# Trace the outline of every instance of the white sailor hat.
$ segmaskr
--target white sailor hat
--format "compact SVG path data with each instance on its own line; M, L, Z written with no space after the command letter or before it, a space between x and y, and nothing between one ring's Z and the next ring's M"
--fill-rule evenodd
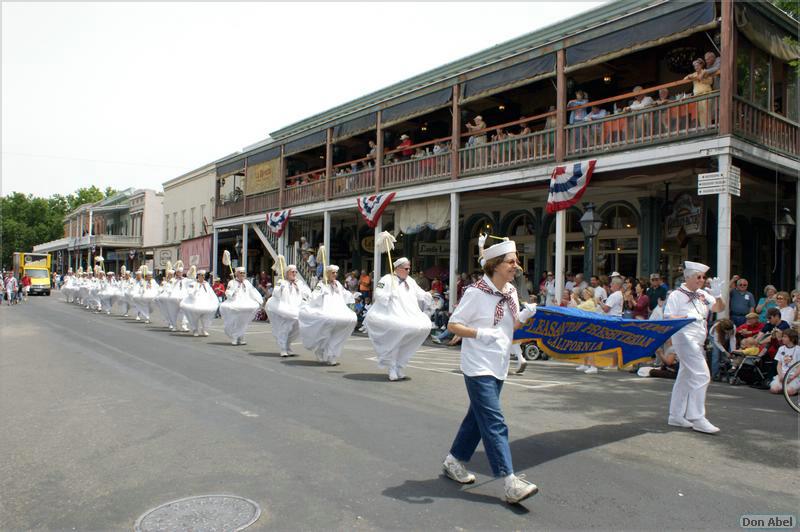
M297 272L298 270L296 265L294 264L289 264L286 269L286 272L293 271Z
M105 274L109 276L114 276L115 274L115 272L113 271L109 271Z
M355 292L353 295L355 299L361 299L363 297L361 292Z
M684 271L692 271L700 273L706 273L710 268L710 267L701 263L689 261L684 261Z
M517 250L515 242L511 240L507 240L484 249L483 257L482 258L487 261L499 257L503 256L509 253L516 253Z
M204 276L205 278L206 272L207 274L206 270L201 270L203 269L197 271L197 273L198 276ZM240 268L237 268L237 272L238 270Z
M339 267L336 265L335 265L332 264L327 266L326 271L337 272L339 271Z
M245 270L245 268L241 266L238 267L234 269L235 273L246 273Z
M403 257L399 258L393 262L393 267L396 268L402 265L407 263L410 264L410 260L406 257Z

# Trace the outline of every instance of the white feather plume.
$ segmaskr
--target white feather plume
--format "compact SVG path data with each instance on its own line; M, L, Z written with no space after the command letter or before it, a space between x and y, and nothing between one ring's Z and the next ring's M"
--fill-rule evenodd
M196 265L192 265L189 271L189 277L190 279L194 279L196 277L197 273L197 267Z
M321 244L318 248L317 253L317 259L320 263L321 262L325 263L326 259L326 250L325 246Z
M383 231L376 237L375 242L375 246L377 250L381 253L385 253L395 249L396 238L388 231Z
M223 265L230 266L231 264L231 256L229 251L228 250L224 250L222 260Z

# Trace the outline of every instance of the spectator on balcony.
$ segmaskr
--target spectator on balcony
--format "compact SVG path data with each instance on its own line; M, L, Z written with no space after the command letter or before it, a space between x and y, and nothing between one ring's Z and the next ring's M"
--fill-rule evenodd
M481 115L477 115L474 119L473 123L468 122L464 125L470 133L479 133L476 135L471 136L468 140L468 145L478 145L485 144L487 140L486 132L484 131L488 128Z
M713 78L705 69L705 60L698 58L693 61L694 72L686 76L684 79L693 81L693 96L697 96L709 93L713 90ZM709 122L709 111L707 100L702 100L697 102L697 121L699 127L704 128Z
M590 112L585 116L584 120L588 121L601 119L606 117L608 114L607 110L601 108L597 105L593 105Z
M663 88L658 90L658 96L654 103L657 105L663 105L671 102L672 100L669 94L669 89Z
M371 159L375 159L377 155L377 145L375 141L371 140L368 141L369 150L367 156L367 157Z
M588 93L580 89L575 92L575 98L571 100L567 103L567 109L574 108L588 103ZM571 111L569 117L569 123L570 125L583 122L587 114L587 107L582 108Z
M508 156L506 152L504 140L505 140L509 137L503 128L497 128L491 138L492 143L490 156L493 163L498 163L501 159L505 160Z
M300 241L300 249L303 251L308 251L310 248L310 246L306 238L307 237L301 236Z
M719 76L717 75L721 66L721 58L716 56L716 55L713 51L709 51L704 54L705 70L706 74L713 77L712 85L714 90L719 90Z
M634 100L628 106L623 109L623 111L635 111L643 109L651 106L655 104L654 100L650 96L643 93L643 88L637 85L633 89L634 96Z
M402 151L397 152L401 160L406 160L410 158L414 153L413 149L409 148L413 145L411 138L406 134L402 134L400 137L401 143L395 148Z

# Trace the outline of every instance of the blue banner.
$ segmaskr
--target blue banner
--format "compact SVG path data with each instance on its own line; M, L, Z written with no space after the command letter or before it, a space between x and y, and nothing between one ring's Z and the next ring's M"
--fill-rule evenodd
M536 314L529 322L515 332L514 339L516 343L526 343L534 340L541 351L553 358L573 359L582 363L586 357L594 357L594 365L603 366L615 366L625 369L639 362L649 361L657 349L678 330L692 322L692 319L650 320L626 319L572 308L554 307L538 307Z

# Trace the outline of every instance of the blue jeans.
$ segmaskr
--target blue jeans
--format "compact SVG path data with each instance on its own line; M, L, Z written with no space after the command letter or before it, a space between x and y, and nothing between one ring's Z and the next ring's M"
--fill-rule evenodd
M464 376L470 403L469 409L459 429L450 451L450 455L463 462L468 462L476 450L478 443L482 440L494 477L504 477L513 473L513 469L509 444L508 431L501 409L499 397L504 382L492 376L482 376L472 377Z

